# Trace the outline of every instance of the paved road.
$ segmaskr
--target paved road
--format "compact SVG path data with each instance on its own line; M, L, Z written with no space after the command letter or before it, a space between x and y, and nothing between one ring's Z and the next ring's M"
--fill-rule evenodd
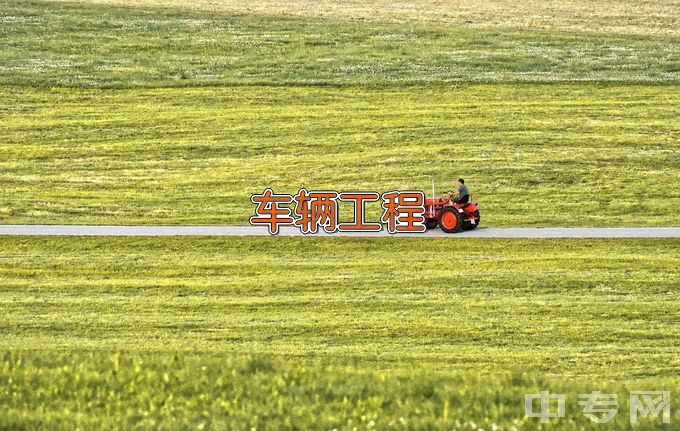
M199 236L203 235L214 236L268 236L267 228L247 226L116 226L70 225L0 225L0 235L94 236ZM405 237L490 238L661 238L680 238L680 227L600 228L566 227L558 227L536 228L532 227L502 228L480 228L476 230L454 234L447 234L437 228L421 234L399 234L394 236ZM320 233L315 236L390 236L386 231L375 233L340 233L330 234ZM279 236L302 236L297 228L282 227Z

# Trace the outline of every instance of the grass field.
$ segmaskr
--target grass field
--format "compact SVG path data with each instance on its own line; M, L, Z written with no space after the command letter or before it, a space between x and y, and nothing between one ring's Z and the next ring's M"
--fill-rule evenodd
M676 28L669 26L670 34L640 35L612 32L563 31L506 27L472 28L428 22L399 23L361 22L345 19L329 20L316 18L245 14L238 15L164 8L148 9L106 7L2 0L5 17L0 32L4 40L0 56L0 84L13 85L122 88L127 87L210 86L230 84L346 86L351 85L395 85L468 82L554 82L679 83L680 37Z
M9 101L0 129L7 144L0 149L0 180L5 186L0 203L0 219L5 222L173 224L244 224L255 209L248 197L270 186L277 192L296 193L298 189L376 190L419 189L430 192L432 174L438 179L440 192L452 186L457 174L465 175L482 208L484 225L502 226L525 225L679 225L678 110L680 93L663 93L653 86L565 85L542 86L480 85L459 87L406 89L252 88L214 88L105 91L64 89L48 91L18 88L0 90L3 99ZM645 210L639 209L644 194ZM376 207L371 218L379 219Z
M235 15L252 14L281 17L322 18L337 21L348 21L390 23L417 23L431 25L441 24L451 27L517 29L543 29L557 31L572 31L649 36L660 35L679 36L677 9L679 5L677 1L658 1L610 0L593 2L588 0L528 0L522 3L505 0L481 3L473 0L413 0L406 2L394 2L387 0L349 0L341 2L329 0L263 0L256 3L246 3L235 0L197 0L190 2L182 0L64 0L65 3L95 4L145 8L156 7L185 11L207 11Z
M5 427L46 421L58 428L60 421L77 421L85 427L134 424L139 426L207 423L215 427L230 421L239 428L351 428L350 419L364 430L372 419L378 428L409 428L454 426L456 419L490 426L531 426L531 419L523 419L523 391L561 388L574 396L581 390L676 389L678 382L679 283L677 240L458 240L456 253L466 258L451 261L452 241L387 238L372 240L290 238L174 239L1 238L0 298L3 308L0 350L6 351L2 364L5 392L0 392ZM569 430L588 425L589 421L574 414L557 424ZM450 411L447 418L442 411L448 398ZM623 407L620 425L629 420Z
M655 14L626 21L622 6L601 5L630 26L598 32L583 27L583 7L555 6L554 26L500 25L452 25L443 14L414 2L408 23L397 18L410 8L379 7L388 17L366 21L360 4L339 4L329 18L320 18L295 2L279 3L279 16L268 2L258 14L231 3L193 2L185 8L151 8L152 3L135 3L135 8L98 5L3 1L3 47L0 51L0 92L5 103L0 111L0 184L0 223L189 223L244 224L253 210L247 198L267 186L279 192L296 192L300 187L387 191L393 188L429 189L434 175L442 192L460 176L467 178L487 225L678 225L680 116L678 105L679 54L677 28L671 25L666 2L645 3ZM500 22L503 6L483 12ZM415 11L429 10L440 18L428 19ZM638 207L644 193L645 209Z
M245 224L253 209L248 197L268 186L281 193L306 188L353 190L429 189L434 175L442 192L465 176L487 226L680 226L680 27L677 1L412 1L158 0L0 1L0 223L191 224ZM525 240L290 238L70 238L0 237L0 430L71 429L347 429L564 430L605 429L583 417L576 395L596 390L619 394L619 413L606 429L630 429L628 392L638 390L673 390L671 430L678 427L677 388L680 381L680 278L679 240ZM544 426L523 414L524 394L544 390L567 394L567 416ZM635 430L659 430L661 419L646 418Z

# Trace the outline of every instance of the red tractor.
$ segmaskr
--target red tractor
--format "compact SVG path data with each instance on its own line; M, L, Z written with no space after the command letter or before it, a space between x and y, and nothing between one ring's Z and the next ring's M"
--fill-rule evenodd
M438 226L445 232L454 233L463 230L471 230L476 228L480 222L480 213L478 204L474 202L464 203L455 203L453 199L448 197L440 198L426 198L425 209L425 225L429 230Z

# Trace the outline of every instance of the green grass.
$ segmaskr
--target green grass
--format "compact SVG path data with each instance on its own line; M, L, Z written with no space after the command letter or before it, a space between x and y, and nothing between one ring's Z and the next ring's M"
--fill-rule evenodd
M395 361L410 357L437 362L440 354L456 352L469 360L458 364L484 368L512 364L513 357L536 356L538 352L524 352L524 346L543 347L546 359L608 356L620 349L659 347L657 354L639 358L643 363L608 370L617 375L647 374L646 366L668 349L674 350L676 315L670 312L677 304L678 273L668 269L677 267L676 240L577 240L571 241L513 240L383 239L377 240L264 238L204 239L28 238L3 238L2 294L5 302L5 326L0 343L4 348L133 348L137 350L175 349L269 353L299 356L325 354ZM581 363L574 373L605 372L599 361ZM556 362L544 370L564 372L570 369L569 360ZM668 357L667 368L657 362L657 372L677 371L677 360ZM613 350L591 351L587 347L614 341ZM484 359L493 351L513 352L503 358ZM575 344L584 349L581 353L572 350Z
M451 2L262 1L108 0L57 2L0 1L0 223L245 224L253 209L248 196L270 186L280 193L306 189L372 190L429 189L433 174L442 192L463 175L482 208L484 226L553 225L640 226L679 225L679 30L674 2L597 1ZM524 240L289 238L70 238L0 237L0 430L45 429L539 429L538 420L523 418L523 394L545 390L567 394L567 417L551 423L553 430L605 429L583 418L575 395L596 390L620 394L620 409L610 429L628 429L629 390L677 390L680 372L678 240ZM647 418L636 430L658 429L659 422ZM680 420L674 401L672 427Z
M592 423L582 415L577 396L597 390L619 395L619 413L606 425L607 429L630 429L628 396L631 391L677 388L678 378L664 377L622 382L594 380L564 380L521 373L498 373L488 376L473 372L444 372L416 367L412 370L364 369L351 366L286 360L257 356L111 353L45 354L0 354L0 382L5 390L0 392L0 428L10 430L48 429L165 430L302 430L307 429L372 430L514 430L538 429L538 419L524 417L524 395L548 390L566 395L566 414L564 418L554 419L543 430L602 430L603 425ZM641 418L635 429L646 431L669 429L680 419L680 414L672 409L671 425L661 425L661 418Z
M209 13L201 10L147 9L4 1L3 35L5 42L0 52L0 91L7 102L0 110L0 183L5 191L0 198L1 223L245 223L252 210L248 196L270 186L279 192L296 192L299 188L370 189L414 188L428 190L434 174L443 190L452 187L455 178L465 176L482 205L485 225L678 225L678 196L670 192L679 179L677 111L678 39L673 33L655 32L649 37L613 31L609 34L503 28L484 29L415 22L404 24L247 14ZM104 91L48 87L178 87L208 85L221 87ZM566 82L595 81L601 84L561 85L497 85L501 83ZM624 85L620 83L665 83L671 86ZM476 81L495 83L470 87Z
M435 23L386 24L278 16L187 11L168 8L136 9L2 0L1 4L5 15L0 31L4 43L0 53L0 85L91 87L123 87L219 85L394 85L453 82L562 82L679 83L680 37L676 34L652 36L509 28L468 28Z
M391 18L367 21L359 5L344 5L328 18L300 15L299 5L285 3L277 16L267 2L256 15L227 2L215 12L205 11L201 1L183 8L133 8L56 3L3 1L0 61L0 173L0 223L190 223L245 224L253 209L248 196L270 186L277 192L295 192L302 187L386 191L396 188L430 189L430 176L436 176L440 191L452 188L457 177L467 177L474 197L481 203L485 225L679 225L677 183L680 178L678 161L678 38L671 25L662 24L667 8L658 2L644 5L654 13L642 23L629 17L621 21L650 31L647 37L630 28L602 32L566 30L581 22L582 4L571 8L555 5L555 26L536 30L514 25L501 7L486 11L491 19L488 29L425 19L414 5L415 22L397 23ZM601 4L601 9L626 16L619 6ZM403 9L383 10L401 17Z
M642 2L630 0L528 0L521 2L510 0L500 0L492 2L480 2L473 0L443 0L435 2L427 0L412 0L400 2L388 2L381 0L349 0L340 2L336 0L263 0L256 2L244 2L237 0L196 0L189 2L185 0L55 0L64 3L94 5L124 6L130 8L143 8L160 7L183 11L200 11L223 15L258 15L283 18L297 17L347 22L404 24L408 23L477 29L541 29L553 31L574 31L598 34L613 34L647 36L679 36L680 31L677 25L677 1L649 0Z
M459 359L448 366L491 370L539 357L545 360L542 372L628 376L677 372L676 342L678 273L677 240L592 240L556 241L536 240L362 239L264 238L203 239L29 238L2 238L3 254L1 273L5 320L0 347L19 349L114 349L272 353L289 356L363 357L367 360L437 362L449 355Z
M1 239L0 295L3 311L0 336L0 377L15 382L0 393L5 429L40 423L90 424L83 427L132 424L144 428L155 422L170 427L210 420L217 429L219 423L266 424L274 430L288 418L297 429L349 427L348 419L377 414L378 430L404 416L412 428L453 426L455 420L498 423L509 429L514 420L523 421L522 391L540 389L568 391L574 399L579 390L677 389L679 284L677 240L500 240L289 238L168 238L162 239L13 237ZM574 415L560 423L566 429L579 429L573 422L588 425ZM451 414L443 420L444 399L450 399ZM623 405L620 426L628 420ZM481 406L467 409L480 399Z
M6 101L0 120L0 153L0 223L245 224L255 210L248 197L270 186L277 192L295 193L299 189L374 190L421 189L430 194L431 176L436 176L439 192L452 187L459 176L466 178L474 198L480 202L485 226L540 225L680 225L680 196L674 192L680 179L678 94L656 86L554 85L477 85L406 88L311 88L247 87L102 91L104 90L0 88L0 97Z

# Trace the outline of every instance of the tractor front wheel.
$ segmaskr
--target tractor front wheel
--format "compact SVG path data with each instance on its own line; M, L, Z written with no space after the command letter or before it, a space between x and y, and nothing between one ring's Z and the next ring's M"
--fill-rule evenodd
M459 232L462 228L463 220L461 215L456 208L450 207L442 209L439 215L439 225L442 230L447 233L452 233Z

